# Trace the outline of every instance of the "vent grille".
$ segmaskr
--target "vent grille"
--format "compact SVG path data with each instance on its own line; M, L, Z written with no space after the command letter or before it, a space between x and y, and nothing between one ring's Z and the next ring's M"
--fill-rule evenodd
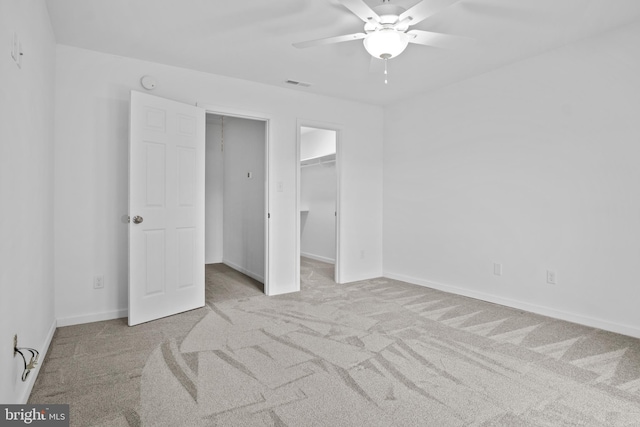
M292 85L303 87L309 87L312 85L309 83L296 81L294 80L289 80L291 79L287 80L286 79L285 83Z

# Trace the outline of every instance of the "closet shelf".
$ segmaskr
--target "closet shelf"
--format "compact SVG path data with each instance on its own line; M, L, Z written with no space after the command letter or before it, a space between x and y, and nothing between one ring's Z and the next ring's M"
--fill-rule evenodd
M312 158L301 160L300 165L303 167L316 165L323 164L332 163L336 161L336 155L337 154L333 153L328 155Z

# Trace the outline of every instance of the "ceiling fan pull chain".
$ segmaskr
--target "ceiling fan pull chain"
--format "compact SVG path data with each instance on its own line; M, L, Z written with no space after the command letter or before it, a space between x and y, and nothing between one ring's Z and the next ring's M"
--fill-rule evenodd
M388 58L384 58L384 83L387 84L388 84L388 70L387 68Z

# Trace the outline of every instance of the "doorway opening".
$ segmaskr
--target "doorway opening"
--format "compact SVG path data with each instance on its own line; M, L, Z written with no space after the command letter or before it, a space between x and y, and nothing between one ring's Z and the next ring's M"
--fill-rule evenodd
M232 274L232 269L245 275L253 280L239 280L246 289L230 289L221 284L211 291L239 296L258 291L268 294L267 271L267 249L268 237L266 216L267 196L266 192L267 170L267 135L268 121L264 120L207 112L206 117L205 214L205 261L208 275ZM237 279L241 276L233 275Z
M298 272L302 270L303 266L314 267L315 271L326 271L328 277L339 283L339 242L338 223L339 215L338 202L339 198L338 169L338 140L339 130L322 127L307 126L303 124L299 126L299 167L298 198L299 214L298 245L300 258Z

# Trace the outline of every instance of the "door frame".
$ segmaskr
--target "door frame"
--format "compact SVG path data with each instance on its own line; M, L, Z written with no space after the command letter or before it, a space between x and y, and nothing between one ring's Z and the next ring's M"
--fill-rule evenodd
M196 105L204 109L206 114L214 114L223 116L254 120L265 122L265 186L264 190L265 198L264 214L265 250L265 258L264 263L265 267L264 276L264 291L265 295L270 296L270 257L271 243L269 238L270 232L270 223L269 219L270 213L269 182L270 172L269 174L270 158L270 141L272 138L271 116L267 114L211 104L198 102Z
M298 118L296 125L297 136L296 153L296 250L296 282L301 290L300 275L301 230L300 206L301 174L300 156L301 152L301 127L308 127L325 130L334 131L336 134L336 182L337 182L336 195L335 250L334 281L339 284L341 283L342 272L341 267L341 237L342 233L341 226L341 187L342 165L342 141L344 128L341 124Z

